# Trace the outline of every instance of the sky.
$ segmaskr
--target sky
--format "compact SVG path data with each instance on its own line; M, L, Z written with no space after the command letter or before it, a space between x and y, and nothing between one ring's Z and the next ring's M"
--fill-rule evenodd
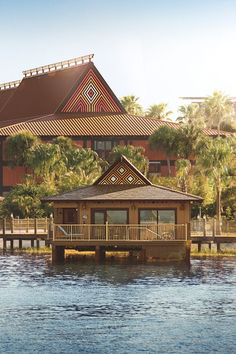
M183 104L179 97L186 96L201 96L210 95L215 90L220 90L230 96L236 96L236 0L89 0L0 0L0 83L16 80L22 78L22 71L39 66L91 53L95 54L94 63L118 97L132 94L138 97L141 104L146 108L152 104L166 102L176 115L178 105Z

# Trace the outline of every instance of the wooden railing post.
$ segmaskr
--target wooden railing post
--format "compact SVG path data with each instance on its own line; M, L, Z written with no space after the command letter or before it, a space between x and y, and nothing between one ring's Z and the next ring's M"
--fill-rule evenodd
M34 221L34 235L37 236L37 218L35 218Z
M12 235L14 232L14 220L13 216L11 216L10 221L10 228Z
M206 220L204 217L203 222L203 236L206 237Z
M212 234L213 240L215 238L216 234L216 221L217 220L213 219L213 225Z
M108 221L106 221L105 227L105 231L106 241L110 240L109 239L109 230Z

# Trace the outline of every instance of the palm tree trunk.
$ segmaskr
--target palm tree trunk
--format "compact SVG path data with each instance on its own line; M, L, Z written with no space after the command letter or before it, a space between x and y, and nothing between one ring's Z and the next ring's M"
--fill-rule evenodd
M171 176L171 172L170 161L171 160L167 159L168 173L169 178Z

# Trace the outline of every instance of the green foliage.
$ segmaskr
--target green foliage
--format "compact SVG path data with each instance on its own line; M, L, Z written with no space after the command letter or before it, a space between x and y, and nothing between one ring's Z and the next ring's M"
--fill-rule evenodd
M134 166L144 174L146 175L148 170L148 160L144 155L145 151L143 147L135 147L131 145L127 145L123 146L119 145L115 146L110 154L108 159L111 164L117 160L122 155L123 155L129 159L134 165Z
M183 105L179 107L178 111L180 114L181 115L177 118L177 122L187 124L193 125L198 127L202 128L205 126L204 117L202 112L201 105L200 105L196 103L192 103L188 105Z
M166 103L158 103L160 104L156 104L152 105L147 109L146 114L147 117L152 117L160 120L164 120L168 119L171 114L173 113L172 111L168 111L167 108L168 104Z
M149 176L149 179L153 184L158 185L169 188L176 190L180 190L179 186L178 185L178 181L176 177L169 177Z
M28 166L28 162L29 154L30 149L35 146L39 143L39 139L31 133L26 131L27 132L21 132L17 134L11 136L7 138L6 143L6 154L8 159L9 159L13 166Z
M220 133L220 129L222 129L223 123L226 127L228 125L226 124L232 125L232 123L235 117L234 114L234 108L230 98L219 91L216 91L204 101L202 106L202 110L205 120L206 126L212 128L216 128Z
M48 203L42 203L41 198L48 195L53 194L53 191L49 190L48 186L44 185L35 185L26 183L24 184L20 184L13 188L11 192L7 195L2 203L1 208L1 217L8 217L12 214L21 218L25 218L28 217L32 218L49 216L52 211L52 209Z
M2 206L2 214L7 215L12 213L16 216L25 217L40 217L48 213L46 205L42 204L40 199L44 196L68 190L74 189L80 186L93 183L101 174L104 166L104 161L99 158L96 152L89 149L80 148L70 139L66 137L59 137L54 139L52 143L44 143L30 134L20 133L9 139L8 144L8 148L14 158L15 163L28 167L32 172L31 176L27 176L25 183L16 186L7 196ZM18 157L18 153L13 154L14 149L18 149L20 152Z
M141 115L143 114L143 110L142 106L138 103L139 98L133 95L129 95L131 96L124 96L120 99L121 103L127 112L128 113L132 115Z
M189 160L185 159L180 159L176 161L176 176L178 181L178 185L180 189L184 192L186 192L188 191L189 179L191 168L191 163Z

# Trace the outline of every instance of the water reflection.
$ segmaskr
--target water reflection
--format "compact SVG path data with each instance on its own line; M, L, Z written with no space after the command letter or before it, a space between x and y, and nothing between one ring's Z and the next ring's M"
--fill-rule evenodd
M50 256L24 255L0 255L0 326L1 334L0 353L118 353L234 353L235 314L236 264L235 259L193 259L191 268L181 265L170 265L112 264L96 265L92 262L67 264L59 266L51 266Z

